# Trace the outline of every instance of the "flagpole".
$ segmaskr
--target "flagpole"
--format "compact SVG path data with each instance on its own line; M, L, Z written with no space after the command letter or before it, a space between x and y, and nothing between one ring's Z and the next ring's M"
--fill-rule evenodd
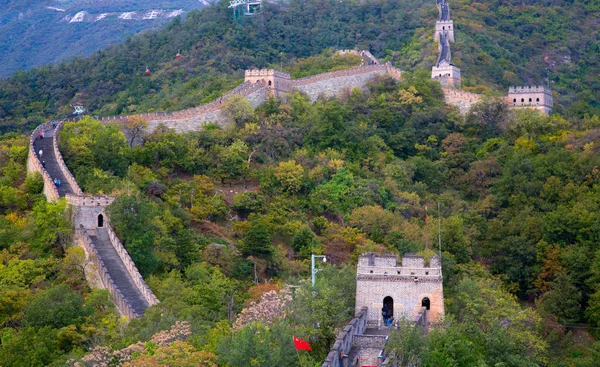
M425 206L425 244L425 251L429 250L428 249L428 228L428 208L429 207Z
M299 362L300 366L303 367L302 364L299 354L298 349L295 348Z

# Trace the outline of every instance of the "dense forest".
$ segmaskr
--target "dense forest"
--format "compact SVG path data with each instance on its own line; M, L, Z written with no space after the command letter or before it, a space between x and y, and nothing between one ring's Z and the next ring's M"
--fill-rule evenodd
M107 115L182 109L210 101L240 83L246 68L273 66L287 68L295 59L317 55L330 48L351 49L367 49L384 61L389 60L406 71L428 69L435 63L438 48L432 38L437 12L435 2L418 0L396 2L389 0L363 2L324 0L292 0L285 6L266 3L262 15L240 23L233 22L225 0L199 11L191 11L185 19L178 18L160 31L143 33L123 43L98 52L91 57L17 73L13 77L0 81L0 132L31 128L49 116L67 116L72 113L71 104L84 104L91 114ZM600 8L594 1L575 0L571 1L489 2L456 1L451 3L452 17L455 23L457 44L453 46L453 60L463 71L463 84L471 90L505 94L509 85L544 84L549 76L552 89L556 91L555 110L581 117L598 113L598 42L599 27L596 21ZM152 71L151 77L144 76L146 65ZM183 54L181 60L174 59L178 50Z
M65 203L49 204L43 200L39 175L25 175L26 137L6 137L2 142L2 263L3 325L0 364L13 366L56 365L91 366L101 362L127 366L165 365L245 366L320 365L339 329L353 314L356 256L367 251L433 254L423 251L425 233L424 206L435 207L439 201L447 314L443 327L425 336L409 332L395 335L387 345L405 363L432 366L598 366L600 343L594 343L595 327L600 325L598 182L600 161L594 141L600 127L598 117L582 119L540 115L533 111L512 112L494 98L479 104L465 118L442 102L440 86L425 73L406 74L401 84L385 76L370 83L368 91L355 90L341 99L311 101L297 93L282 101L270 100L258 109L236 108L235 124L226 129L211 124L200 132L177 134L164 127L144 136L144 143L132 148L117 126L104 125L89 118L66 124L60 139L61 152L85 192L119 194L108 210L116 231L161 303L148 309L144 317L126 324L119 319L106 292L90 290L83 279L78 250L69 246L69 224L62 215ZM232 324L240 310L269 290L290 294L290 284L295 292L283 299L280 312ZM317 277L316 291L311 291L309 279L310 253L325 254L329 260ZM291 334L310 341L314 352L295 355ZM430 239L438 234L431 228Z
M433 255L424 249L426 205L431 220L440 220L446 316L442 325L425 336L411 326L392 336L386 346L404 366L507 366L598 367L600 361L600 255L600 159L598 143L600 121L596 97L598 62L593 59L597 6L593 1L451 3L457 31L456 61L462 62L468 88L484 91L522 81L536 81L545 78L544 54L550 46L571 39L579 48L569 49L571 60L555 67L549 76L559 97L555 115L509 110L492 92L465 116L444 103L439 83L430 80L429 59L436 57L431 31L437 13L433 3L354 2L292 1L286 8L268 4L262 17L236 24L221 3L173 22L163 30L141 35L86 59L20 73L0 83L0 209L0 366L320 366L340 328L353 317L357 256L368 251ZM332 56L332 48L365 48L408 70L400 83L386 76L372 80L364 91L356 89L336 99L311 100L298 92L255 108L238 98L223 109L232 122L228 127L209 125L200 131L178 134L164 126L140 136L141 144L132 146L120 126L103 124L89 117L65 124L58 143L65 160L84 192L119 195L107 210L117 233L160 303L149 308L143 317L129 321L120 318L107 291L90 288L84 276L83 250L72 246L72 227L66 202L47 203L40 174L26 173L29 137L20 132L46 119L70 113L69 103L84 103L92 113L111 114L180 109L210 100L239 83L246 66L280 66L297 77L355 65L357 58ZM310 284L310 253L327 255L313 289ZM310 341L313 351L296 353L291 335ZM251 313L261 299L273 293L270 306ZM544 24L543 43L530 24ZM437 229L430 225L428 238L437 238ZM148 78L142 74L147 63L153 74ZM183 56L179 61L172 56L180 49ZM128 123L144 127L143 119Z

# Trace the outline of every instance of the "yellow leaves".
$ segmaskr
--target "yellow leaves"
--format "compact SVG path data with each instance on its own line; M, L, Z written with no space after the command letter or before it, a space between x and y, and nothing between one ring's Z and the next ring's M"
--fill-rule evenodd
M304 174L304 170L301 165L297 164L295 160L290 160L285 162L280 162L278 166L275 169L275 176L279 181L281 185L283 190L292 193L298 192L302 185L302 181Z
M328 167L336 171L343 167L344 165L344 161L340 159L331 159L327 164Z
M5 219L9 221L11 224L20 229L24 229L27 221L25 217L21 217L15 212L11 212L5 216Z
M423 97L417 95L418 91L417 90L414 86L411 86L407 89L403 89L399 90L399 97L400 103L404 105L408 105L419 104L423 102Z
M517 138L515 142L515 146L520 149L532 151L537 148L537 146L534 140L530 138L525 136L520 136L522 137Z
M260 131L260 126L256 123L250 122L245 124L242 130L242 134L246 136L252 136L257 135Z

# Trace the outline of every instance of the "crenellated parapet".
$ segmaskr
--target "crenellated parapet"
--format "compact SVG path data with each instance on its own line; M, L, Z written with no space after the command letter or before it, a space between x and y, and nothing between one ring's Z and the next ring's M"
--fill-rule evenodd
M506 98L506 102L509 108L529 108L538 110L547 115L549 115L553 106L553 97L550 88L543 86L514 86L509 88L508 96Z
M70 171L67 167L60 152L58 145L58 137L64 125L65 120L58 122L52 137L54 154L60 169L71 187L76 195L83 195L83 193Z
M434 36L434 40L437 41L439 40L441 34L447 34L448 36L448 40L451 42L455 42L454 37L454 25L452 20L448 20L446 21L437 21Z

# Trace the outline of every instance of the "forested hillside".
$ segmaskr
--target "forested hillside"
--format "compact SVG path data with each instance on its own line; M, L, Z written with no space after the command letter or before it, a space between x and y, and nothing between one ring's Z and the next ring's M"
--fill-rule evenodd
M287 65L292 59L316 55L329 48L346 48L367 49L384 60L388 59L405 70L429 69L438 55L431 33L438 13L434 2L418 0L397 2L389 0L356 3L335 1L293 0L285 7L266 3L262 16L244 20L243 24L234 23L224 1L200 11L190 13L185 20L177 18L163 30L146 33L84 59L22 73L0 82L0 111L1 131L30 127L50 116L69 116L72 103L85 104L90 113L104 115L179 109L210 101L240 81L245 68ZM593 2L579 0L571 2L533 2L525 5L498 1L483 2L458 1L451 4L458 42L453 48L453 59L463 71L464 85L479 90L497 89L505 94L507 86L517 84L544 84L547 74L557 95L555 109L579 116L598 111L598 62L595 56L598 51L598 6ZM146 65L153 73L148 78L144 74ZM178 61L174 56L179 49L183 55Z
M47 0L43 1L23 0L1 0L0 6L0 77L7 77L19 70L27 70L31 68L70 59L77 56L88 56L93 52L123 41L127 38L143 30L158 29L171 21L178 14L203 7L209 1L187 0L168 1L160 0L107 0L95 1L73 0Z
M76 252L68 247L68 225L59 215L65 204L46 204L40 196L40 177L24 177L25 139L3 139L1 195L3 259L0 275L3 295L3 337L0 346L0 364L13 366L54 365L92 366L102 362L125 366L164 365L248 366L256 361L261 366L300 366L290 335L309 340L314 352L300 355L303 365L319 365L342 325L353 316L356 256L367 251L432 254L423 248L426 229L424 207L440 205L444 289L447 311L444 327L425 336L412 333L397 334L387 346L404 360L419 365L597 366L600 344L593 339L595 325L600 326L599 267L598 150L594 142L600 123L597 117L570 122L560 116L544 117L532 111L512 112L495 100L480 105L465 119L442 102L440 86L424 74L406 75L400 84L389 78L374 80L366 92L356 90L341 100L320 100L313 104L301 94L293 94L286 104L272 100L255 111L236 116L237 123L227 130L212 125L199 132L180 134L162 128L144 136L144 144L131 148L120 129L88 119L66 124L59 143L68 165L85 192L121 194L108 209L113 226L160 302L127 326L115 316L115 310L84 284ZM266 291L284 289L279 305L231 327L239 311ZM325 254L329 261L317 275L315 292L309 282L310 253ZM36 276L27 281L9 269L25 262ZM48 318L73 304L78 306L59 320ZM37 309L48 299L54 300L44 314ZM67 263L56 269L43 264L50 261ZM438 235L432 225L429 238ZM297 286L291 295L288 285Z
M446 315L442 325L425 336L412 326L390 337L387 347L403 365L440 366L597 367L600 360L600 194L600 120L594 95L597 84L595 2L450 3L458 33L454 56L464 69L466 87L483 91L520 81L541 80L546 74L545 57L563 41L572 59L554 65L550 77L558 96L557 114L545 117L534 111L512 111L495 98L486 99L465 116L444 103L440 84L431 80L428 68L436 53L431 31L438 10L430 2L363 2L292 1L287 7L266 5L263 15L237 25L221 3L177 20L161 31L146 33L84 59L21 73L0 82L0 109L3 135L0 140L0 366L50 366L320 366L339 330L353 317L357 256L366 252L418 253L429 259L434 253L424 248L424 238L437 238L437 226L426 226L425 207L429 207L429 223L440 221ZM84 103L92 113L111 114L178 109L214 99L241 81L243 68L281 65L297 77L349 66L357 59L333 57L330 48L363 48L408 70L399 82L389 77L374 78L363 91L356 89L337 99L319 99L313 103L299 92L252 109L243 99L236 99L235 109L223 108L231 123L227 128L210 124L200 131L178 134L164 127L142 134L140 144L132 147L118 125L103 124L88 117L65 124L58 142L65 161L85 193L118 195L107 211L113 227L160 303L147 309L143 317L128 322L118 316L107 292L90 289L84 277L83 252L71 246L71 225L65 201L50 205L42 195L42 177L25 173L28 137L17 132L55 115L70 114L69 103ZM327 255L313 289L310 284L310 253ZM310 341L313 351L296 353L291 335ZM264 294L272 294L262 309L256 303ZM532 23L546 27L542 35ZM146 64L153 74L144 76ZM140 119L129 123L144 127Z

